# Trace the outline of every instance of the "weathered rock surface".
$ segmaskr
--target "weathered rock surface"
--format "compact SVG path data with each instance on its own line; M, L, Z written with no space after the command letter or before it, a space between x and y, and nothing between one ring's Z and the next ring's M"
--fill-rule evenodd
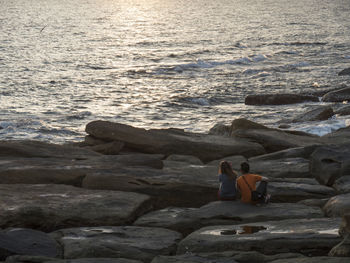
M348 126L344 128L341 128L331 133L325 135L321 137L321 140L327 144L346 145L350 148L349 144L350 138L350 126Z
M293 132L269 128L265 126L243 119L237 119L232 122L231 131L231 136L235 138L243 138L248 139L253 142L257 143L263 146L267 153L275 152L291 148L302 147L308 146L316 144L322 144L320 137L304 133L296 132L293 135Z
M329 145L317 148L312 154L310 160L310 171L312 176L317 179L320 183L325 185L332 186L337 179L344 175L350 175L350 144L346 145Z
M326 94L322 97L322 101L327 102L341 102L350 100L350 88L348 87L333 91Z
M253 143L248 140L237 138L235 139L212 135L194 134L172 129L166 130L147 130L126 125L104 121L96 121L89 123L86 127L87 133L97 138L104 140L115 140L124 142L126 147L133 150L148 153L158 153L167 155L176 154L196 156L205 162L222 158L226 156L241 155L248 157L259 155L264 153L263 148L258 143Z
M266 161L283 159L294 158L298 158L309 159L310 155L314 152L317 147L320 147L317 145L310 145L312 146L301 147L291 148L271 153L254 157L248 159L251 161Z
M296 117L292 120L293 123L298 122L317 121L327 120L333 116L335 114L331 106L323 106L304 113L303 114Z
M70 259L57 259L44 257L32 256L12 256L7 258L5 262L8 263L142 263L142 261L122 258L92 258Z
M149 210L151 206L150 200L148 196L135 193L111 191L99 191L89 190L63 185L46 185L2 184L0 187L0 227L25 227L47 231L54 230L66 227L78 226L119 225L132 222L138 216Z
M325 211L326 216L333 217L340 217L349 212L350 212L350 194L348 193L349 194L338 195L331 198L329 200L323 208L324 213Z
M173 256L159 256L153 259L152 263L215 263L233 263L237 262L242 263L248 263L257 262L261 263L270 262L274 260L281 259L293 258L304 257L303 255L295 253L285 253L274 255L265 255L255 251L248 252L238 251L227 251L223 252L203 253L195 254L191 253Z
M188 236L179 243L177 254L208 252L215 252L233 250L249 251L253 250L267 254L275 254L287 252L293 252L302 253L308 255L319 256L326 255L331 248L341 240L338 234L339 219L319 218L321 219L299 219L285 220L277 222L273 221L267 222L252 223L239 225L216 226L206 227L194 232Z
M325 256L321 257L310 257L298 258L282 259L273 261L270 263L345 263L349 262L350 258L329 257L328 257Z
M308 101L318 102L319 100L317 96L298 94L260 94L258 95L248 95L245 99L245 104L248 105L280 105L291 104L300 103Z
M326 198L322 199L307 199L297 202L300 204L306 205L309 206L315 206L321 208L323 208L327 202L328 202L329 198Z
M350 115L350 106L346 106L342 107L339 109L335 111L335 114L342 116Z
M348 257L350 261L350 235L348 234L343 240L343 241L334 247L332 249L329 253L329 256L336 257Z
M242 222L250 222L278 220L297 218L314 218L323 216L321 209L314 207L310 207L298 204L279 204L271 203L266 206L258 207L251 205L242 203L239 201L216 201L218 202L213 202L197 209L193 208L168 208L152 212L138 218L134 224L140 226L161 227L175 230L185 234L188 234L195 230L205 226L224 224L234 224Z
M84 160L89 158L101 156L96 152L78 147L76 147L65 145L52 144L44 142L36 141L25 140L23 141L0 141L0 156L9 157L25 157L58 158L66 158L78 160Z
M273 160L254 159L254 158L249 159L250 169L251 172L265 176L269 178L310 178L311 176L309 169L309 160L302 158L289 158Z
M76 186L80 186L85 175L92 172L109 170L116 171L123 169L120 167L141 166L150 167L160 169L164 166L162 161L163 155L147 154L129 154L127 155L105 156L99 156L87 159L88 160L75 160L59 158L17 158L13 157L5 158L6 157L0 158L0 182L4 184L26 183L27 184L67 184Z
M188 155L177 155L173 154L175 155L169 155L166 159L166 161L168 161L182 162L195 165L203 165L203 162L198 158L194 156Z
M209 134L216 135L225 136L229 136L230 134L230 126L222 123L217 123L209 130Z
M347 69L344 69L338 73L339 76L346 75L350 75L350 68L345 68Z
M336 180L334 184L333 185L334 189L335 189L340 193L350 193L350 175L346 176L343 176Z
M120 153L124 146L124 144L123 142L113 141L111 142L109 142L101 144L88 147L86 147L84 148L90 149L96 152L107 155L115 155Z
M118 172L92 173L87 175L82 182L82 187L89 189L116 190L141 193L151 196L153 205L157 208L162 208L170 206L193 207L198 207L212 201L217 200L218 182L217 172L208 178L195 177L193 174L180 174L168 173L160 170L140 168L132 168L128 169L123 169Z
M30 229L13 228L0 231L0 260L4 260L7 257L11 255L32 255L36 256L59 257L62 253L58 243L48 235L42 232Z
M182 237L182 235L174 231L158 228L148 228L127 226L121 227L106 227L80 228L62 229L52 233L52 235L63 246L65 259L86 258L92 257L97 258L112 258L116 257L141 260L143 262L150 262L156 255L170 255L175 252L177 243Z

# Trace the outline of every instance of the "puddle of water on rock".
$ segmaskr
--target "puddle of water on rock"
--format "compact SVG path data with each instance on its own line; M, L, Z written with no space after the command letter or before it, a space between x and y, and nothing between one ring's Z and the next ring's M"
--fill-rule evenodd
M268 228L261 226L250 226L246 225L248 226L242 226L240 230L232 229L226 229L216 230L206 231L201 234L215 235L218 236L240 235L247 235L256 233L263 230L265 230Z

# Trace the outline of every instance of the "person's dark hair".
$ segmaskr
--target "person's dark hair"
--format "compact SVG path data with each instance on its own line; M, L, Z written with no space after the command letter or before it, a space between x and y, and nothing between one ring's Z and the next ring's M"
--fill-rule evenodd
M233 171L232 167L230 163L226 161L222 161L220 164L219 171L219 173L227 175L229 178L234 179L236 178L236 174Z
M244 173L248 173L250 169L250 167L248 163L246 162L242 162L240 166L241 166L241 171Z

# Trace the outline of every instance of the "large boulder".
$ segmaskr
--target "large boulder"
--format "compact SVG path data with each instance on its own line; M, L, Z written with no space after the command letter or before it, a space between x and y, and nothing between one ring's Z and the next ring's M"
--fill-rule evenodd
M326 94L322 97L322 101L327 102L338 102L349 101L350 99L350 88L348 87L333 91Z
M63 247L64 253L64 258L70 259L98 257L107 258L119 257L123 258L140 260L143 262L150 262L156 255L170 255L175 252L177 243L182 238L182 234L170 230L159 228L150 228L130 226L112 227L107 226L105 227L61 229L51 234Z
M261 207L257 207L249 204L245 204L238 201L217 201L196 209L194 208L176 208L172 207L149 213L137 219L134 224L139 226L160 227L172 229L188 235L195 230L205 226L225 224L231 224L245 222L245 223L252 222L289 219L296 218L314 218L323 216L321 209L316 207L310 207L299 204L283 204L271 203L266 206Z
M86 126L86 132L94 137L105 140L111 140L122 141L128 149L148 153L158 153L168 155L174 154L189 155L195 156L205 162L222 158L226 156L237 155L243 155L247 157L255 156L266 153L260 144L250 142L249 140L237 138L228 138L219 136L211 135L187 133L182 131L172 129L164 130L147 130L122 124L103 121L93 121Z
M313 135L299 132L284 131L282 130L269 128L265 126L243 119L237 119L232 122L231 131L231 137L236 138L243 138L259 144L263 146L265 150L269 153L283 150L291 148L302 147L323 143L318 136Z
M325 185L332 186L337 179L345 175L350 175L350 147L349 143L344 145L330 145L319 147L312 153L310 160L310 172L312 176L318 180L321 184Z
M338 73L339 76L348 75L350 75L350 68L345 68L347 69L344 69Z
M329 200L323 208L323 210L326 216L333 217L340 217L350 212L350 194L341 194L343 195L338 195L331 198Z
M331 106L323 106L304 113L292 119L292 122L296 123L297 122L319 121L327 120L333 116L335 114Z
M107 191L99 191L89 190L63 185L26 185L16 184L6 185L2 184L0 187L0 227L25 227L47 231L54 230L65 227L79 226L120 225L132 222L137 217L150 210L151 206L150 199L148 196L140 194L127 192Z
M235 225L222 225L206 227L193 232L179 243L177 254L227 251L232 250L249 251L257 251L266 254L275 254L288 252L301 253L311 256L326 255L331 248L341 240L338 234L338 227L340 223L340 219L336 218L319 218L315 219L292 219L286 220L254 223L250 223Z
M319 98L316 96L300 94L259 94L257 95L248 95L245 99L245 104L248 105L280 105L291 104L300 103L308 101L318 102Z
M30 255L35 256L58 257L62 254L59 244L55 240L45 233L38 231L30 229L12 228L14 229L6 229L0 231L0 260L5 260L8 256L15 255Z
M350 175L346 175L348 176L343 176L338 179L337 179L333 185L334 189L335 189L340 193L350 193Z

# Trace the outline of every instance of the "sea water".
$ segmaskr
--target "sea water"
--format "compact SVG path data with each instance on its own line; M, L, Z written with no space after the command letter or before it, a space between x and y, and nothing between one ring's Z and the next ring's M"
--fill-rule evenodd
M350 84L350 77L336 75L342 69L350 67L350 0L190 0L0 0L0 127L0 139L34 139L59 143L80 140L85 135L84 128L88 122L99 119L113 121L146 128L163 128L174 127L196 132L207 132L215 123L222 122L228 124L236 118L245 118L275 127L279 120L291 118L324 103L308 103L278 106L244 106L244 98L250 94L282 93L299 93L338 87L342 84ZM324 134L349 124L347 118L338 116L324 122L293 124L293 128L319 134Z

